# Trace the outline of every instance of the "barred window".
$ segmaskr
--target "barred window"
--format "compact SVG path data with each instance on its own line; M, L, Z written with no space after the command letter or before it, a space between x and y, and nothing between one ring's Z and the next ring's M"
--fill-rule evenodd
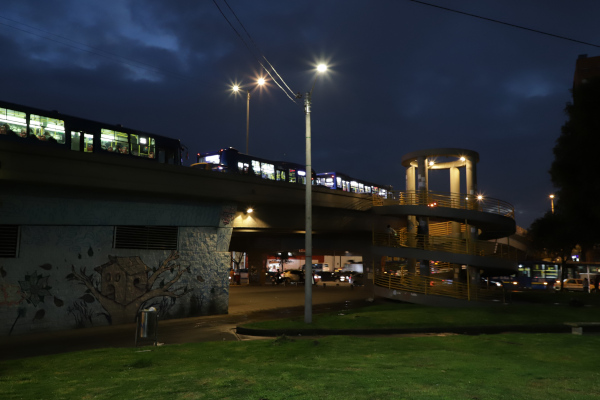
M115 226L114 248L127 249L169 250L176 250L178 242L178 227L164 226Z
M0 225L0 258L16 258L18 253L19 233L19 227L15 225Z

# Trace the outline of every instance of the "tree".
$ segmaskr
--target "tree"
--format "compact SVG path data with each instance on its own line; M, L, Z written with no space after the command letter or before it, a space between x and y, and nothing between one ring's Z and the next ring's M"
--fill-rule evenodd
M554 159L550 171L552 182L558 189L555 209L570 227L569 232L573 235L573 239L580 244L583 250L584 257L594 245L600 241L600 174L598 174L598 157L600 149L600 76L573 88L572 93L573 101L567 104L565 109L568 119L561 129L562 134L558 139L554 148Z
M567 267L566 262L570 259L571 253L577 242L573 233L574 226L562 213L557 213L547 212L544 216L535 220L532 224L528 231L528 236L531 242L531 246L534 250L544 254L547 257L554 259L560 257L561 261L561 277L560 279L562 291L562 283L566 276Z
M179 257L178 251L172 251L170 255L163 261L157 269L152 270L143 263L144 273L147 277L147 281L139 283L132 281L134 289L125 283L127 277L121 277L120 282L120 289L133 297L124 301L116 298L115 293L119 291L113 287L112 291L103 290L100 282L94 277L92 273L88 275L85 268L81 268L78 273L72 265L72 273L67 276L67 280L76 280L87 288L87 294L91 301L97 300L108 314L109 321L113 324L123 324L135 321L138 312L143 303L156 297L163 297L178 298L192 291L187 285L173 288L173 285L177 283L184 273L190 273L190 269L181 267L176 261ZM125 264L132 264L130 259L139 257L109 257L111 263L117 262L121 259L125 259ZM169 280L165 281L163 274L170 272ZM161 277L162 281L158 282Z

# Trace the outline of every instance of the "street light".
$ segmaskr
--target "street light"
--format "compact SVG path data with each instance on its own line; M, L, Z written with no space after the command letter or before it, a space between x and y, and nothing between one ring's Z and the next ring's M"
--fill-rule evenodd
M555 198L554 194L551 194L549 197L551 201L551 211L553 215L554 213L554 196Z
M305 137L306 141L306 186L305 209L305 308L304 323L312 323L312 176L311 153L311 121L310 117L311 109L311 96L315 86L318 75L317 74L311 88L310 92L306 93L304 102L305 108L306 133ZM317 73L323 73L328 69L324 63L317 66Z
M238 92L245 92L247 95L247 107L246 130L246 154L249 154L249 124L250 102L250 96L251 92L252 91L248 90L241 89L239 85L233 85L232 90L237 93ZM257 81L257 85L261 86L265 84L265 79L261 77Z

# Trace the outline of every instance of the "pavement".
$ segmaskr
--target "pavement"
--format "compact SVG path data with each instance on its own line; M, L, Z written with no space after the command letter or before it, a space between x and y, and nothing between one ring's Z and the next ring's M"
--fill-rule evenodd
M256 286L230 286L229 313L224 315L205 316L158 321L158 342L163 345L210 341L225 341L256 340L262 337L241 335L236 333L236 326L250 322L304 315L305 289L303 285ZM0 337L0 360L16 359L35 356L104 348L135 347L136 323L122 325L97 327L14 336ZM312 296L313 314L356 308L371 304L372 292L362 287L352 287L346 283L327 283L313 286ZM150 343L145 339L140 344Z

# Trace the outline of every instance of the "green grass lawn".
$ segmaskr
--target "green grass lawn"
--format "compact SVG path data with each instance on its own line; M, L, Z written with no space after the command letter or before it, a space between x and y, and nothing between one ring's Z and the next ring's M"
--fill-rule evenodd
M287 337L265 340L233 342L214 342L156 347L96 350L0 362L0 399L266 399L270 400L289 399L457 399L474 400L515 399L542 400L600 398L600 373L597 350L600 346L600 335L544 334L499 334L474 336L456 335L433 335L370 337L334 336L317 338ZM568 307L571 297L567 296L560 302L544 300L536 304L517 304L470 308L438 308L398 303L390 303L353 310L314 315L312 328L356 328L425 327L508 324L547 324L571 321L600 321L600 307ZM258 328L306 327L302 318L248 324Z
M460 335L442 336L362 338L337 336L315 339L292 339L283 337L267 340L236 342L207 342L195 344L140 348L97 350L0 362L0 399L13 399L273 399L463 399L467 400L516 399L583 399L600 398L600 385L597 350L600 346L600 335L579 336L568 334L502 334L497 335L465 336Z
M259 329L300 329L304 328L327 329L400 328L448 327L455 326L521 325L544 324L562 324L566 322L600 322L600 307L573 307L565 305L514 304L467 308L442 308L403 303L389 303L345 311L313 315L313 324L308 325L304 323L304 317L265 321L255 323L245 324L244 327Z

